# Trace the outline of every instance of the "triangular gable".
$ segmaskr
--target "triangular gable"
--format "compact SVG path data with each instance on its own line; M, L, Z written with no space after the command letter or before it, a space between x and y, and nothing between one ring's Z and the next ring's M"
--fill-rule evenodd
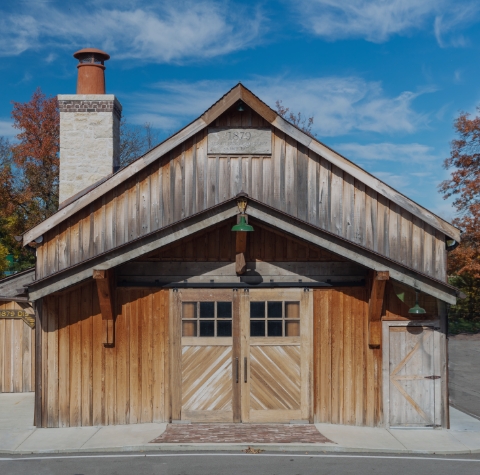
M236 200L232 199L195 215L137 239L112 250L34 282L29 288L30 300L36 300L92 277L94 269L108 270L130 261L152 253L158 249L194 235L200 231L230 219L237 215L238 211ZM280 230L324 250L373 270L389 272L391 278L448 303L455 304L457 291L454 287L387 258L334 234L317 228L296 218L284 214L255 200L249 199L248 214L266 225Z
M25 246L107 193L162 157L179 145L203 130L217 118L240 100L244 102L274 127L315 153L327 160L332 164L411 214L451 238L460 241L460 233L458 229L387 185L319 141L305 133L284 119L240 83L226 94L200 117L144 155L106 180L101 182L88 192L61 209L54 215L24 234L23 241Z

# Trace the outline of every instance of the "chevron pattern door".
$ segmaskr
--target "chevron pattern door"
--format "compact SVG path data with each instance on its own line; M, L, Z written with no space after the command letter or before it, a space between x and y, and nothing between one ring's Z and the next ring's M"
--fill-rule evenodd
M172 343L172 419L196 422L289 422L293 420L312 421L311 386L312 319L313 305L310 292L299 289L238 290L234 289L217 290L189 289L175 292L171 339Z
M310 374L312 354L312 304L311 293L302 289L250 290L242 306L242 330L244 374L244 385L242 395L242 420L252 422L289 422L295 420L312 421L311 406Z
M181 377L178 381L178 401L172 401L172 405L179 405L180 419L195 422L234 422L234 403L239 397L233 393L238 391L236 380L233 379L233 327L234 313L233 290L188 290L178 291L177 317L181 333L181 350L179 366L175 371L180 371ZM237 314L234 320L238 320Z

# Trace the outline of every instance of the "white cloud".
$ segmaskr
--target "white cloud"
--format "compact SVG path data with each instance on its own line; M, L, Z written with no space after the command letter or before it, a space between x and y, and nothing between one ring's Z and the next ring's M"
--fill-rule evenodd
M399 132L413 132L426 123L427 118L413 110L412 103L418 93L406 91L394 97L386 96L379 82L369 82L357 77L322 77L305 79L280 77L256 77L243 83L274 109L276 100L282 100L284 106L295 112L301 112L307 117L314 116L314 129L319 138L344 135L356 131L392 134ZM194 83L176 82L164 82L156 84L149 94L131 96L128 103L132 105L132 121L139 123L143 123L145 114L149 114L152 124L170 124L172 129L177 128L201 114L235 84L227 81L199 81Z
M12 121L3 119L0 119L0 136L8 137L12 137L16 135L17 131L13 128L12 123Z
M171 1L151 3L138 0L116 4L105 1L100 9L97 4L73 7L66 10L39 5L33 6L34 14L5 14L0 23L2 38L0 42L0 55L19 54L28 49L36 49L54 46L68 48L90 45L100 46L120 58L164 63L214 57L253 46L259 39L261 30L265 32L264 20L259 9L242 7L237 5L233 8L228 4L210 0L193 1L189 0Z
M416 143L397 144L393 143L384 142L382 143L374 143L368 144L350 143L338 144L334 146L334 149L342 153L347 157L354 161L358 159L365 161L390 161L414 164L424 164L428 162L438 161L439 157L434 152L433 148L422 144ZM410 175L421 176L426 176L431 173L423 171L412 173Z
M302 0L294 4L304 25L315 34L329 40L335 40L349 38L362 38L372 42L381 43L387 41L392 35L405 35L422 28L433 29L440 47L444 45L443 34L447 32L452 32L478 19L479 8L478 3L471 0L464 1L459 4L454 0L319 0ZM462 36L457 36L449 42L455 46L462 46Z

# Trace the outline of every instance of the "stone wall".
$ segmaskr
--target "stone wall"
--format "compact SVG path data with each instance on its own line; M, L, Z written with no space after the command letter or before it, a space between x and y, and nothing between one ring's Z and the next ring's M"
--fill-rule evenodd
M59 95L60 125L60 182L59 199L61 203L102 179L111 174L117 169L119 156L119 130L122 107L114 95Z

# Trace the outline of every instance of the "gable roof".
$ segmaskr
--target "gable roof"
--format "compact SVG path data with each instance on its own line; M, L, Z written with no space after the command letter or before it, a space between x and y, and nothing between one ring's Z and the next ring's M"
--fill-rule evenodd
M26 245L68 218L145 168L186 140L204 129L223 113L240 100L244 102L273 126L306 147L324 158L334 165L417 217L456 241L460 241L460 232L457 228L378 179L316 139L305 133L295 126L287 121L263 102L249 90L239 83L198 118L120 171L94 185L85 193L81 193L77 198L61 207L59 211L41 223L25 233L23 237L23 244Z
M282 212L252 198L248 198L248 214L264 223L294 236L373 270L390 272L391 278L450 304L455 304L458 291L455 287L418 271L349 240ZM188 237L211 226L236 216L238 212L236 197L226 201L129 242L36 281L29 285L29 298L35 300L73 285L92 277L94 269L108 270L174 242Z

